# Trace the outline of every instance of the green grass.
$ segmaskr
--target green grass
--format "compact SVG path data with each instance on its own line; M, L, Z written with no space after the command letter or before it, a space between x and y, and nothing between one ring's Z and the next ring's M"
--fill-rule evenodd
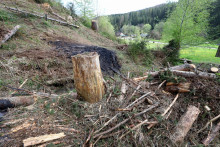
M184 58L192 60L193 62L204 63L213 63L220 64L220 58L216 57L215 56L215 55L217 51L218 50L205 48L199 47L188 47L186 48L182 48L180 51L180 58Z

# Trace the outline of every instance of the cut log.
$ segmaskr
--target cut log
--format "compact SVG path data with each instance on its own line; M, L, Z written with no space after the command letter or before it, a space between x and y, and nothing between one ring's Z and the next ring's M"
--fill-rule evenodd
M185 64L172 67L169 68L169 70L174 71L172 70L181 71L194 71L196 68L197 67L193 64L186 64L188 63Z
M105 93L105 89L103 81L103 78L100 66L99 57L98 53L94 52L84 52L84 53L73 56L72 55L73 68L74 78L74 82L76 89L77 93L82 97L88 102L93 103L97 102L101 100Z
M197 73L193 72L183 71L178 71L172 70L171 72L176 75L186 77L198 77L210 79L215 79L218 77L214 74L212 73L202 72L198 72L197 70ZM152 77L157 77L159 74L160 73L165 71L156 71L154 72L148 72L144 74L147 75L148 75Z
M190 87L191 83L186 82L188 83L179 83L179 84L171 82L168 82L166 85L165 91L167 91L173 93L185 93L190 92Z
M186 113L182 116L176 127L175 131L170 138L173 143L176 144L182 143L184 140L184 139L188 132L191 128L194 122L197 118L200 112L200 111L197 107L193 106L189 106Z
M211 67L209 71L211 73L218 73L219 69L216 67Z
M15 26L11 31L8 31L10 32L6 34L0 43L0 46L8 40L19 30L21 26L19 25Z
M26 106L34 104L37 98L36 96L20 96L18 97L14 97L4 98L0 98L0 110L4 110L4 109L16 107L21 106Z
M36 137L31 137L24 140L23 141L24 147L37 145L43 143L57 139L62 138L66 136L64 133L61 133L57 134L44 135Z
M220 125L220 121L217 125L208 136L203 142L204 145L207 146L209 145L211 141L213 141L216 136L219 135Z

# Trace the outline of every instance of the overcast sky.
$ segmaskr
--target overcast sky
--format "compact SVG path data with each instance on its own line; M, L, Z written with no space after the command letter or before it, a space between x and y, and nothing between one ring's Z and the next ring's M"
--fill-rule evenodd
M168 2L169 1L179 1L177 0L93 0L95 1L96 9L98 9L99 16L100 15L104 15L113 14L124 13L132 11L134 11L138 10L143 9L154 6L164 3ZM69 2L73 2L75 0L62 0L63 3L66 4Z

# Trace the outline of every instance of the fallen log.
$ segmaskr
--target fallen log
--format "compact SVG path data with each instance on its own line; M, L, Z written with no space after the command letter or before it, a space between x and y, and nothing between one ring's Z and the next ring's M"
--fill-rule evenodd
M217 125L207 137L203 142L204 145L207 146L212 142L210 141L213 141L216 136L219 135L220 125L220 121Z
M171 136L170 138L173 143L175 144L179 144L183 142L185 137L186 136L188 132L191 128L194 122L197 118L200 112L200 111L197 107L193 106L189 106L187 109L187 111L181 118L176 127L175 131Z
M196 67L194 64L190 64L186 63L186 64L176 66L168 68L168 70L172 70L171 71L173 70L182 71L193 71L197 68Z
M4 98L0 98L0 110L3 110L8 108L12 108L20 106L26 106L34 104L37 99L37 97L32 95L33 96L24 96L14 97Z
M5 8L16 13L21 13L30 15L41 18L45 18L45 15L41 14L37 14L22 10L20 10L16 8L9 7L5 6L6 7L2 7L0 8ZM47 17L47 19L52 21L57 22L63 25L67 26L71 26L77 28L79 28L79 26L73 24L69 24L69 23L59 20L49 17Z
M97 102L101 100L105 93L105 89L103 81L103 78L100 66L99 57L98 53L96 52L84 52L84 53L73 56L72 57L73 67L74 79L74 83L76 88L77 94L78 94L89 103L93 103Z
M24 147L37 145L43 143L57 139L62 138L66 136L64 133L60 133L58 134L43 135L41 136L35 137L31 137L23 140Z
M8 40L19 30L21 26L19 25L15 26L11 31L8 31L10 32L6 34L0 43L0 46Z
M216 75L212 73L202 72L197 71L197 73L193 72L183 71L179 71L171 70L173 71L169 71L171 72L175 75L186 77L198 77L210 79L216 79L217 77ZM152 77L156 77L160 75L159 74L166 71L167 70L162 70L164 71L158 71L145 73L145 75L148 75Z

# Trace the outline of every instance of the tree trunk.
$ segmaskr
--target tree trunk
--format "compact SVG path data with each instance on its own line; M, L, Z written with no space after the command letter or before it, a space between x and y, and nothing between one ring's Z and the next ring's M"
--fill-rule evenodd
M99 101L100 100L101 100L105 93L105 89L104 87L102 74L100 66L99 57L98 53L94 52L89 52L91 53L86 52L85 53L72 56L73 67L74 77L75 86L78 94L84 98L87 101L91 103L94 103Z
M220 46L219 46L215 57L220 57Z
M184 139L188 132L191 128L194 122L197 118L200 112L200 111L197 107L193 106L189 106L186 113L183 115L177 125L176 129L174 133L171 137L172 142L174 142L176 144L182 143L184 140Z

